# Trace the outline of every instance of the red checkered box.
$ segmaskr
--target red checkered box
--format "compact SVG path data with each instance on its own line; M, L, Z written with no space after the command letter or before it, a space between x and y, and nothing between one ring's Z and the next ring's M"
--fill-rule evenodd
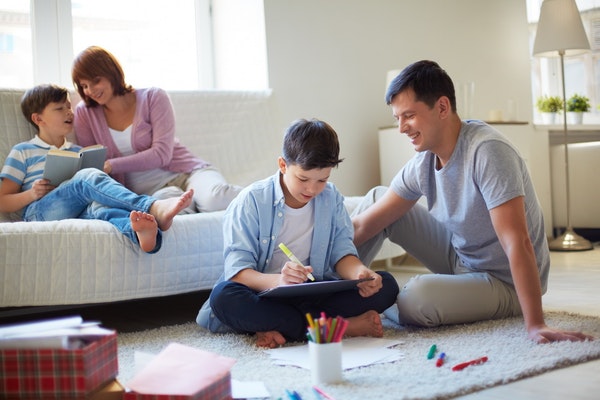
M231 399L231 379L230 370L235 361L234 359L176 343L171 343L160 353L143 369L125 385L126 389L123 400L226 400Z
M117 345L117 335L114 333L100 338L79 349L70 350L62 349L0 349L0 392L4 399L42 399L46 400L83 399L104 384L116 377L118 372Z

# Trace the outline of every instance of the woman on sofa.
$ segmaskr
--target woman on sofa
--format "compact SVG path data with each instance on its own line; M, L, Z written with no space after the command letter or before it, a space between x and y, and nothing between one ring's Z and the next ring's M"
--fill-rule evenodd
M125 83L124 72L116 57L101 47L91 46L81 52L75 59L72 69L72 80L82 100L76 107L74 125L78 143L82 146L101 144L107 147L107 159L104 166L104 171L136 193L149 194L159 198L176 196L190 188L194 188L194 205L188 212L207 212L225 209L242 188L228 183L216 167L192 154L175 136L175 117L171 102L166 92L158 88L136 89Z

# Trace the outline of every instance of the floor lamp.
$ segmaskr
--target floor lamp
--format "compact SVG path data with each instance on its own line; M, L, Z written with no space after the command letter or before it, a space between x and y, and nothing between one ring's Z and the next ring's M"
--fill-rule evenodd
M568 135L566 115L566 97L564 67L564 56L578 54L588 51L590 47L575 0L543 0L533 50L533 55L543 57L560 57L563 105L563 126L565 161L567 225L564 233L549 243L550 250L565 251L591 250L593 247L591 242L575 233L571 224L569 163L568 152Z

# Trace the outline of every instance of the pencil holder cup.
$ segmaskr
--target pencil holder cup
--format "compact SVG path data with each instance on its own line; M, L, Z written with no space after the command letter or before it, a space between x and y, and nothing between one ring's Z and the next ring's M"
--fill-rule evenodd
M342 342L321 343L317 343L309 341L309 359L311 375L311 380L313 385L324 383L334 383L342 381Z

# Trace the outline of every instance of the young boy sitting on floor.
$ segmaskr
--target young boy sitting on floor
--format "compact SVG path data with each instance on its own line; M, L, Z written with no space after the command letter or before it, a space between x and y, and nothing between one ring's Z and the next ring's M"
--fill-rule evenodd
M21 212L24 221L46 221L73 218L106 220L111 223L147 253L156 253L162 245L162 232L170 228L174 217L191 203L193 193L191 190L178 197L160 200L144 195L138 195L127 189L104 172L94 168L86 168L79 171L70 179L56 186L42 177L48 150L57 149L78 152L82 147L70 143L66 137L72 132L73 114L67 89L54 85L39 85L27 91L21 100L21 108L25 117L39 132L31 141L16 144L9 154L0 174L0 212Z
M198 315L197 323L213 332L235 332L257 335L257 346L274 348L288 341L306 340L306 314L340 316L349 319L347 336L383 336L383 329L379 314L393 304L399 291L397 283L392 275L386 272L373 272L358 259L353 240L353 227L343 202L343 197L328 179L333 168L341 162L337 134L328 124L318 120L298 120L289 127L284 137L283 154L278 159L279 169L275 175L251 185L243 190L229 206L224 217L224 271ZM257 294L263 290L283 285L293 285L305 282L310 273L319 281L326 280L374 278L359 284L351 290L317 295L286 297L262 297ZM289 260L278 246L283 242L297 257L301 264Z

